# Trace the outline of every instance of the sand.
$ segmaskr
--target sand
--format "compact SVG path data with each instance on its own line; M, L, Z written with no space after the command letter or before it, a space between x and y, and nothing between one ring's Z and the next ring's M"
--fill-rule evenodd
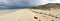
M36 14L26 9L21 9L19 10L18 10L14 12L10 13L7 15L0 15L0 21L32 21L32 20L35 15Z
M31 9L29 10L37 14L35 16L39 17L38 18L38 21L60 21L60 9L54 9L48 10L36 9Z
M7 15L1 15L0 17L0 21L60 21L60 12L59 14L60 10L60 9L50 10L45 10L33 9L22 9L18 10L14 12L10 13Z

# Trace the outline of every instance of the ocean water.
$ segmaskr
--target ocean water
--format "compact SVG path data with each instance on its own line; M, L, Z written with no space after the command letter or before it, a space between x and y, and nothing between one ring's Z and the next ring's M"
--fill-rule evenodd
M4 12L9 11L17 11L19 9L0 9L0 11Z
M0 9L0 15L9 15L9 14L17 11L21 9Z
M0 12L14 12L18 10L22 10L20 9L0 9Z

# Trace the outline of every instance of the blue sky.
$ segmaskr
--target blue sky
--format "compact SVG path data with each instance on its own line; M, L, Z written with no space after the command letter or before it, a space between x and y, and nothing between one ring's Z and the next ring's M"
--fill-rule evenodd
M60 0L0 0L0 6L34 6L44 5L48 3L60 3ZM6 7L6 8L7 8L8 7Z

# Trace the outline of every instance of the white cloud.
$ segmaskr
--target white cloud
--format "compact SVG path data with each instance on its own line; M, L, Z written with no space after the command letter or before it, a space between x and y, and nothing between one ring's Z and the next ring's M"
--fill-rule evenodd
M36 2L32 2L32 4L37 5L44 5L50 3L60 3L60 0L36 0Z
M50 3L60 3L60 0L52 0L54 1L50 1Z
M25 5L29 4L28 5L30 4L33 5L43 5L49 3L60 3L60 0L0 0L0 2L4 2L5 5L15 5L13 4L22 5L24 4Z
M4 6L5 5L8 6L33 6L44 5L48 3L60 3L60 0L0 0L0 3L2 5L3 5L3 4L4 2ZM3 3L2 3L1 2L3 2Z

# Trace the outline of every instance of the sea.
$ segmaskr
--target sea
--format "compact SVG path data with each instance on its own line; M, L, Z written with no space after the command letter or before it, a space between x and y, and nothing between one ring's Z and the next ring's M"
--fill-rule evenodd
M0 15L9 15L11 13L15 12L19 10L22 10L20 9L0 9Z

